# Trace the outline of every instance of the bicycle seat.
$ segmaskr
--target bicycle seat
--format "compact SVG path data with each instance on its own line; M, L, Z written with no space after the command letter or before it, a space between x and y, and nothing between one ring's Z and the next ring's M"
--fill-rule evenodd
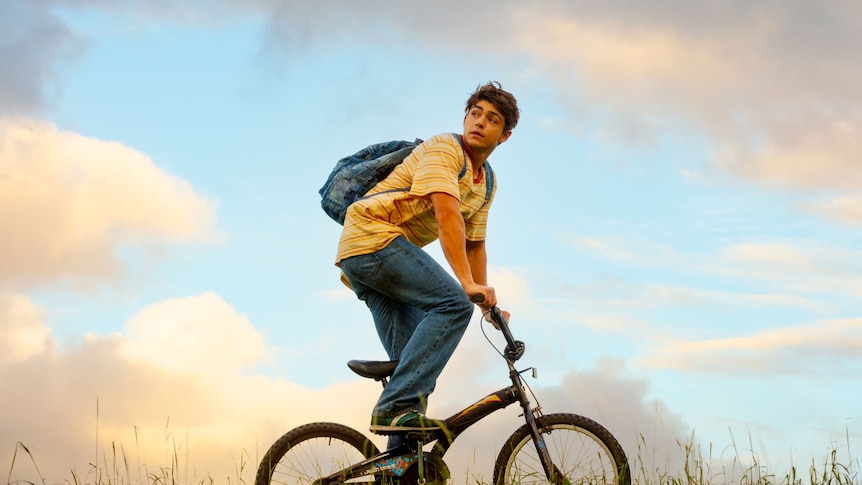
M347 364L350 369L357 374L363 377L372 378L377 381L380 381L390 376L391 376L398 364L398 361L377 361L355 360L350 360Z

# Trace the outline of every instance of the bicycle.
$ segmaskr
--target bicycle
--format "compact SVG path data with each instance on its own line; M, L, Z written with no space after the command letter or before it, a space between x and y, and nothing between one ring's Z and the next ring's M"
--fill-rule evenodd
M529 398L537 399L521 375L534 369L516 370L515 363L524 355L525 343L514 339L502 312L496 306L490 309L491 320L502 333L507 344L503 352L495 348L505 359L512 384L488 395L446 419L441 429L406 433L406 443L382 453L365 435L350 427L332 422L318 422L302 425L286 433L273 443L260 462L255 481L255 485L294 484L330 485L364 483L383 484L444 483L450 479L450 472L442 458L458 436L472 425L496 411L518 402L522 408L525 424L516 429L501 448L494 465L493 484L498 485L539 483L566 484L589 483L631 485L631 476L625 453L613 435L599 423L579 415L567 413L543 414L540 405L532 406ZM358 375L378 381L385 387L398 362L350 360L347 365ZM430 452L423 450L433 442Z

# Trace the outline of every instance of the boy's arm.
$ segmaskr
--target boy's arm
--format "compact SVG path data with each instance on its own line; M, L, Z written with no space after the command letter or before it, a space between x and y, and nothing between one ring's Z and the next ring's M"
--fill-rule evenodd
M474 247L470 252L471 256L468 257L468 247L473 243L466 243L466 233L464 220L460 212L460 204L457 198L449 194L438 192L429 194L438 226L438 236L444 255L466 294L470 297L480 294L484 297L483 306L491 306L496 305L496 297L493 288L486 286L486 271L484 261L484 244L478 250Z
M474 241L466 240L466 253L473 277L474 281L479 284L484 285L488 285L487 276L487 257L485 249L485 241Z
M487 275L487 254L485 248L485 241L471 241L467 240L466 247L467 257L471 268L474 280L481 285L488 286ZM497 303L491 304L485 301L476 304L482 309L483 313L486 313ZM509 313L504 310L504 317L508 321L509 317ZM492 323L494 323L490 316L486 314L486 320Z

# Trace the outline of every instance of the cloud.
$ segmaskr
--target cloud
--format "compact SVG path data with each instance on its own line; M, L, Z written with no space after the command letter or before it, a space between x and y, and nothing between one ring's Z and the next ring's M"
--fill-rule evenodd
M107 474L115 461L130 482L137 479L138 472L159 474L164 468L172 470L172 460L179 460L176 482L193 484L210 475L217 483L237 479L238 470L245 460L244 480L251 482L260 456L281 433L306 422L328 419L359 427L367 425L367 413L379 389L358 377L318 391L250 370L250 366L267 360L274 351L263 343L263 336L240 314L216 295L207 293L160 302L143 309L126 323L125 332L105 336L89 335L72 347L58 348L41 320L42 311L24 297L0 297L0 317L19 316L12 326L16 331L0 333L0 348L6 350L0 359L0 386L10 392L5 402L0 431L9 446L18 440L29 449L43 476L69 480L71 469L80 477L94 472L95 463ZM11 475L14 479L37 481L36 472L20 454ZM36 335L49 344L34 345L34 340L20 335ZM9 476L8 458L0 466L0 475Z
M670 5L611 2L593 6L574 1L567 6L540 4L519 11L522 28L515 32L517 44L531 53L556 85L560 98L594 116L579 116L583 123L601 122L602 129L617 139L631 133L630 140L657 135L660 128L702 130L716 142L715 162L735 175L761 182L810 189L858 187L859 173L854 168L860 149L862 118L855 109L862 101L862 94L857 87L862 76L862 63L853 57L851 47L860 41L860 6L838 3L813 10L808 6L767 3L725 2L721 4L693 4L671 10Z
M186 182L161 170L144 154L116 142L107 142L59 130L48 122L22 120L0 123L0 227L2 231L0 242L0 287L14 285L18 288L52 283L59 280L97 281L115 278L121 269L118 253L119 249L134 243L153 250L167 243L202 241L212 239L216 204L200 195Z
M0 334L0 361L17 362L46 352L51 348L53 341L51 330L43 321L45 315L43 311L31 302L26 296L0 293L0 323L2 327Z
M813 324L762 330L746 336L698 341L677 340L652 348L642 360L645 366L695 373L744 375L792 375L825 373L832 376L840 374L850 377L857 375L862 365L862 319L848 318L817 322Z
M3 74L0 78L0 117L29 115L41 112L49 105L61 85L56 78L61 67L76 60L83 54L86 43L71 31L59 18L48 10L25 0L10 0L0 3L0 63L3 67Z
M247 368L259 363L267 354L263 336L259 335L246 317L235 313L234 309L213 293L209 292L198 296L167 300L144 309L130 320L126 326L128 342L122 349L123 356L131 361L160 368L178 374L213 374L217 375L237 369Z
M727 246L717 253L710 263L704 265L704 269L719 274L732 275L742 279L752 278L778 286L785 291L798 293L805 292L815 295L846 295L857 296L862 294L862 280L860 276L859 253L854 249L835 248L828 245L785 242L781 241L762 243L743 243Z
M799 307L818 308L817 297L825 294L854 296L862 294L861 259L858 251L819 242L778 239L761 242L743 242L722 246L712 251L690 253L650 241L636 235L628 235L624 238L587 235L562 235L561 242L571 247L598 256L611 263L644 268L667 268L692 274L729 277L735 279L745 288L750 288L753 283L769 283L769 292L746 295L725 290L718 291L710 288L678 288L656 282L649 287L633 289L630 283L607 276L598 279L589 287L579 287L574 290L600 296L607 293L630 295L621 300L635 299L630 294L648 291L652 294L642 297L654 301L657 296L661 301L700 299L727 302L729 296L756 304L781 303ZM852 200L846 203L849 211L855 207Z
M839 190L856 193L862 179L858 169L858 161L862 148L862 117L843 113L842 101L835 99L833 108L826 108L830 113L802 113L806 120L790 122L777 120L766 126L759 139L746 144L724 140L714 155L718 166L737 176L778 186L803 189L809 191ZM851 221L858 224L862 222L858 215L845 213L852 216ZM855 103L859 101L849 96L846 102Z
M648 397L649 387L645 381L629 376L622 361L610 359L601 359L592 368L568 373L559 385L540 389L544 411L561 410L582 414L600 423L611 431L623 447L635 471L653 471L657 469L675 471L682 465L684 456L681 445L692 444L692 429L680 416L670 410L664 402Z
M810 210L819 213L834 220L858 226L862 226L862 196L857 196L845 196L831 197L816 199L805 205Z
M52 481L70 479L70 469L80 477L111 473L116 481L134 481L138 474L174 473L174 481L194 484L209 476L217 482L251 480L261 456L275 439L293 427L312 421L338 421L367 434L368 414L380 391L379 384L355 376L322 389L311 389L265 373L262 366L275 352L249 320L215 294L207 293L155 303L128 319L123 332L104 336L88 334L82 341L61 349L42 321L45 313L24 297L0 297L0 316L17 315L16 332L0 334L0 345L17 357L0 359L0 386L20 390L7 398L0 426L0 435L26 446L43 476ZM602 362L594 370L570 371L562 383L533 383L546 412L576 412L596 419L614 432L633 457L640 438L649 443L671 443L688 432L686 426L662 405L646 397L647 384L626 376L620 362ZM442 416L462 409L485 394L507 385L507 371L500 357L488 349L474 325L446 370L432 399L432 410ZM456 475L489 476L500 443L522 423L515 405L478 424L464 435L446 457ZM0 475L33 482L40 478L21 448L10 475L6 460L0 466ZM664 462L681 456L679 450L653 446ZM38 334L40 345L16 335ZM377 446L384 446L384 438L374 437Z
M166 2L54 2L69 9L93 5L125 15L207 25L252 15L268 19L262 40L270 53L334 48L347 42L391 45L395 42L437 55L445 51L457 54L477 30L500 33L500 48L488 48L488 60L510 64L518 59L530 59L518 82L540 79L551 84L558 100L572 111L570 120L580 133L586 131L609 142L654 143L669 130L686 135L702 135L714 142L711 162L725 172L761 183L809 191L829 189L855 193L862 177L855 168L861 148L862 117L854 107L862 103L862 64L853 48L862 38L862 7L854 3L831 3L814 7L801 3L788 5L775 2L669 3L542 1L527 5L509 0L497 3L494 16L485 15L485 5L473 2L437 3L433 9L395 2L372 13L352 2L338 1L312 4L259 1L216 0L192 6ZM28 56L5 55L17 65L21 81L0 91L29 105L39 106L42 88L53 81L55 66L71 54L57 46L75 45L74 37L48 7L15 2L4 8L25 11L35 28L10 30L19 33L6 42L26 47L7 51L36 53Z

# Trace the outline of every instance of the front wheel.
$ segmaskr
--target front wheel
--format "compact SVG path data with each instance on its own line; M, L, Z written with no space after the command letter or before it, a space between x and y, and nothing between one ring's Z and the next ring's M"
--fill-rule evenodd
M609 484L630 485L631 477L624 451L610 432L594 421L578 415L561 413L548 415L537 418L537 426L542 435L554 467L554 484ZM545 484L549 482L541 463L529 428L526 424L514 432L508 439L499 454L494 469L495 485L526 484Z
M300 426L286 433L273 444L264 456L259 466L254 485L307 485L378 454L378 449L369 439L355 429L336 423L317 422ZM365 476L350 483L373 482L373 476Z

